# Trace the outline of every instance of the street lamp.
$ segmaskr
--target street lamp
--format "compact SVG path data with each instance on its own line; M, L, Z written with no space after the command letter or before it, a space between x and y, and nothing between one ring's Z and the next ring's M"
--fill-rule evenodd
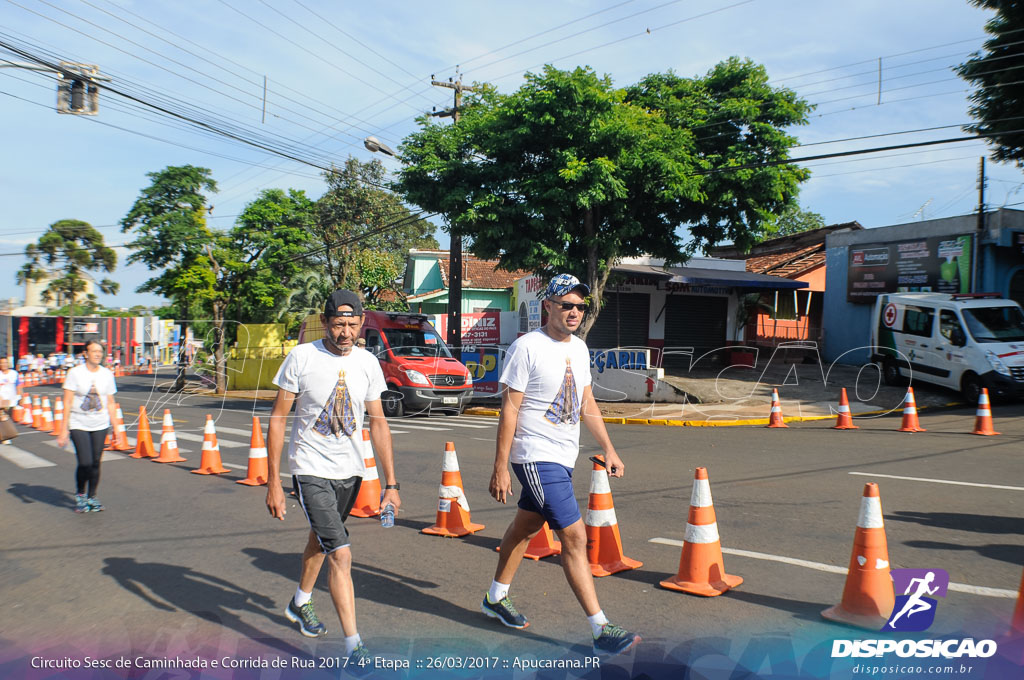
M461 335L462 278L462 250L461 237L452 233L449 251L449 286L446 343L456 359L461 361L462 340ZM396 152L373 136L364 138L364 147L371 152L378 152L397 158Z

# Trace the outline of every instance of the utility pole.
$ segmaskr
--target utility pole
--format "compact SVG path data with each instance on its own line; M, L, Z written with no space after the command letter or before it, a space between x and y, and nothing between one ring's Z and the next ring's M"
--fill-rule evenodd
M463 265L461 236L453 227L450 234L449 283L446 342L457 360L461 361L461 320ZM458 123L463 92L473 92L473 88L464 86L457 67L455 80L450 78L447 82L435 80L432 75L431 85L454 90L454 104L452 108L430 114L437 117L451 117L454 125Z
M979 258L981 253L980 243L979 242L982 237L985 226L985 157L980 157L978 188L978 199L977 232L974 238L973 248L974 252L972 292L977 292L980 266Z

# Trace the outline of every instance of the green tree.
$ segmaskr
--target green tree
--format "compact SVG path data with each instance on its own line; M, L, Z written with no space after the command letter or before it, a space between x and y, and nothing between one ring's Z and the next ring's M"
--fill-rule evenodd
M121 224L123 232L134 231L135 239L128 245L133 251L128 259L129 263L140 262L159 274L147 280L136 290L156 293L172 301L182 315L182 353L189 321L210 298L215 283L206 255L215 238L207 223L208 204L205 192L214 192L218 189L209 169L187 165L168 167L160 171L147 173L152 183L143 189ZM180 367L175 385L177 391L184 387L184 363L179 361Z
M807 171L784 165L731 170L727 167L784 160L795 140L782 129L804 122L810 107L789 90L770 88L764 68L745 60L729 59L699 78L682 78L672 73L650 75L631 88L618 89L587 67L564 72L547 65L541 74L527 74L524 86L506 96L483 84L467 101L458 125L444 126L422 116L420 130L406 138L400 150L405 163L396 186L410 203L445 216L453 233L468 236L476 256L499 259L504 270L526 269L545 275L555 271L573 272L591 286L591 310L579 331L584 338L600 312L604 289L616 260L644 253L678 263L726 238L744 246L754 242L796 194L799 182L807 178Z
M1021 124L1021 103L1024 98L1024 84L1020 75L1024 66L1024 51L1021 44L1021 32L1024 28L1024 3L1004 0L968 0L975 6L995 11L995 15L986 23L985 30L991 37L984 42L983 51L975 52L970 59L956 69L958 74L976 88L970 98L972 105L969 113L979 122L964 127L965 131L987 136L989 142L994 148L993 158L998 161L1012 161L1019 167L1024 167L1024 128Z
M85 221L66 219L53 223L36 243L26 247L25 253L28 260L17 273L17 283L22 284L30 280L37 282L44 280L48 282L42 294L44 301L66 301L68 308L67 343L69 352L73 352L73 331L76 303L86 289L86 273L100 271L111 272L116 269L117 257L113 249L105 245L102 234ZM99 289L106 294L115 294L119 288L119 284L108 278L98 282ZM90 293L84 297L88 307L96 308L96 296Z
M351 156L343 166L323 174L329 188L317 202L317 219L313 232L322 250L315 258L335 287L360 290L365 297L379 295L380 281L376 267L361 267L358 263L367 261L359 254L366 251L404 255L411 248L438 248L437 240L433 236L435 226L423 219L416 218L394 193L384 189L385 173L383 165L377 159L364 164ZM387 286L395 290L394 279ZM364 282L364 273L372 279Z
M798 204L794 203L787 206L783 211L766 229L762 240L768 240L774 238L791 235L821 228L826 226L824 217L817 213L802 209Z

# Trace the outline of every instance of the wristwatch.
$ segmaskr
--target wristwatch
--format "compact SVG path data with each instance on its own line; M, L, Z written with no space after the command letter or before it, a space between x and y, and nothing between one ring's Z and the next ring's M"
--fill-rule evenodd
M394 484L389 484L384 487L385 490L400 490L400 486L399 482Z

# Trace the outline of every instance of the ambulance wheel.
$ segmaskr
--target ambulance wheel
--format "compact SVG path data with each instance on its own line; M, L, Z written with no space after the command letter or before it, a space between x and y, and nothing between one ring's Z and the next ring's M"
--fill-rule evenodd
M975 405L978 403L982 387L979 377L975 373L968 372L964 374L961 383L961 392L964 399L968 405Z
M884 383L889 386L900 386L906 384L906 379L900 374L898 362L892 358L886 358L883 363L882 370L882 375Z
M382 396L382 409L386 417L393 418L402 417L405 411L402 396L400 392L393 390L388 390Z

